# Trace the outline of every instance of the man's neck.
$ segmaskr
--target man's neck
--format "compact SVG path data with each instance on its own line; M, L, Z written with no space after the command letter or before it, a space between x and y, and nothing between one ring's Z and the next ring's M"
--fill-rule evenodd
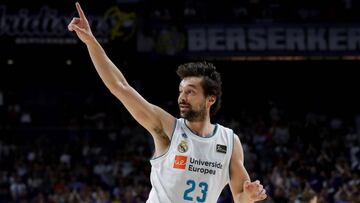
M189 129L196 134L202 137L207 137L212 135L214 131L215 126L212 124L211 123L209 118L208 118L203 121L193 121L193 122L186 120L185 121L186 124Z

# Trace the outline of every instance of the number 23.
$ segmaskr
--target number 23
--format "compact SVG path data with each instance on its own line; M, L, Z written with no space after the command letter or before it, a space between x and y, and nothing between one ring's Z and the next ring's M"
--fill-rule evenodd
M190 179L191 180L187 180L186 184L190 186L189 188L184 191L184 195L183 196L184 200L193 201L193 197L189 196L189 194L195 190L196 185L195 181ZM202 196L201 197L197 196L196 199L199 202L205 202L208 189L208 184L204 182L200 182L198 186L202 189L201 190Z

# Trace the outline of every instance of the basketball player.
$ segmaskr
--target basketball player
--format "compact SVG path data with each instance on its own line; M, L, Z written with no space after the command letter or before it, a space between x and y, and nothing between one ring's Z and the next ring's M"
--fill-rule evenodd
M112 62L92 33L88 22L79 4L75 3L80 18L73 18L67 27L71 31L75 31L80 40L85 43L95 68L108 89L117 97L136 120L152 135L155 145L154 158L150 160L152 167L150 178L152 187L147 203L167 203L198 202L215 203L224 187L229 184L235 203L243 203L264 200L267 196L265 190L258 180L251 182L248 174L243 164L244 159L242 146L238 137L229 129L218 124L212 124L209 116L216 112L220 105L221 87L220 75L212 64L204 62L198 63L190 63L179 66L177 73L181 78L178 101L181 118L177 119L169 113L145 100L135 89L130 86L121 72Z

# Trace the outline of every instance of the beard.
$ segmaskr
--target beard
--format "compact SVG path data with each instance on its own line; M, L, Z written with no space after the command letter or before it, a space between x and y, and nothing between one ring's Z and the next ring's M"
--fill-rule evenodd
M202 121L204 121L206 116L206 111L205 104L203 104L199 106L201 107L197 111L192 108L192 106L189 106L189 108L187 111L181 112L180 110L180 113L181 117L191 122Z

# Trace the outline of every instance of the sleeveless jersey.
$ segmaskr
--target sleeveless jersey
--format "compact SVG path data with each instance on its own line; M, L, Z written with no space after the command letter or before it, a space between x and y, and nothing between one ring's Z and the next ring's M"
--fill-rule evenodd
M168 151L164 155L150 160L152 166L150 178L152 186L147 203L188 203L195 202L216 203L223 189L229 182L229 168L233 147L233 143L234 135L232 130L218 124L217 123L212 136L206 137L202 137L195 134L187 127L183 118L176 119L176 122Z

